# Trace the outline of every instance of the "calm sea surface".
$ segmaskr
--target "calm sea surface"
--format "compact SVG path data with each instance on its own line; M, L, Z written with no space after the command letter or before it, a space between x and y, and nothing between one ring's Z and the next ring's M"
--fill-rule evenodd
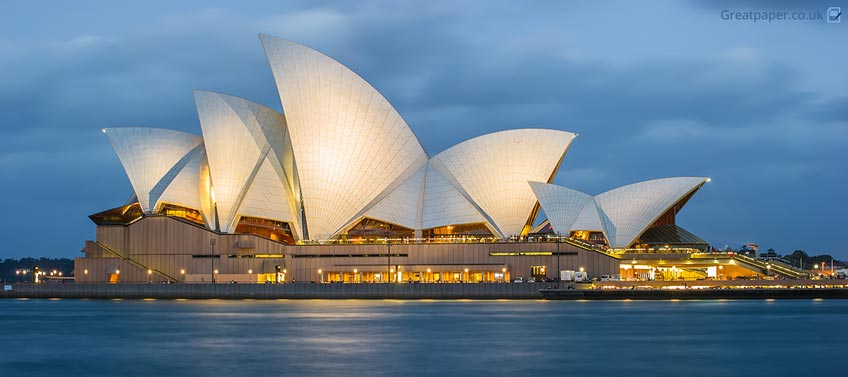
M490 375L533 376L778 376L844 375L848 342L845 329L848 318L848 300L723 301L581 302L511 301L249 301L178 301L0 300L0 376L61 376L260 375L371 376L440 375L463 376Z

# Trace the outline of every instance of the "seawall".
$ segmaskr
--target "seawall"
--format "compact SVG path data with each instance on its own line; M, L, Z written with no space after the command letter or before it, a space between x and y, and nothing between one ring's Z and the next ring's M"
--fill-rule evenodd
M487 283L423 284L406 283L398 284L328 284L306 283L282 284L173 284L147 283L131 284L81 283L62 284L5 284L0 294L0 298L56 298L79 299L326 299L542 299L565 300L620 300L719 299L848 299L848 288L781 288L683 289L551 289L554 283Z
M578 289L566 290L543 289L541 293L545 299L554 300L685 300L705 300L728 299L736 300L757 299L848 299L848 289L844 288L738 288L734 289L623 289L619 290L601 289L592 289L582 290Z
M543 299L539 289L551 287L552 283L525 283L521 284L497 283L417 284L413 283L391 284L328 284L306 283L282 284L172 284L142 283L138 284L71 283L67 284L11 284L11 290L0 291L0 298L138 299L152 298L161 299Z

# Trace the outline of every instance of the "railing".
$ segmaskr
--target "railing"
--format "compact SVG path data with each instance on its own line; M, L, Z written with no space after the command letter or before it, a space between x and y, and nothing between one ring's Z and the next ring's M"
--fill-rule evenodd
M100 242L96 242L96 244L105 250L123 260L126 261L132 265L145 271L151 271L173 282L178 282L179 280L163 272L156 269L150 268L131 258L125 256L117 252L104 244Z
M802 274L807 274L805 275L812 276L811 272L807 270L801 269L792 265L783 259L777 261L773 260L769 263L783 267Z
M570 245L589 251L597 252L617 259L621 259L620 255L613 253L603 247L596 244L589 243L581 240L568 237L562 237L561 240Z
M703 251L698 249L688 248L680 248L665 247L661 248L653 249L631 248L618 248L608 250L612 253L617 254L685 254L690 254L703 253Z
M795 278L806 278L810 276L809 271L800 270L793 267L787 266L781 263L765 262L744 255L736 254L732 258L743 263L759 269L767 274L769 274L773 272L785 276Z

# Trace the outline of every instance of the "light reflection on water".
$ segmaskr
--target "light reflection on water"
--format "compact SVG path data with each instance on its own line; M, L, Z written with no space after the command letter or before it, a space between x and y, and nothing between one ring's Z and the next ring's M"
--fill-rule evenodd
M774 375L832 373L833 361L842 357L843 337L838 331L848 309L848 300L705 301L609 301L556 302L509 300L482 301L244 300L134 300L112 301L82 300L0 300L0 376L35 375L111 375L134 376L167 375L239 375L262 374L337 376L342 375L532 375L630 375L663 374L687 376Z

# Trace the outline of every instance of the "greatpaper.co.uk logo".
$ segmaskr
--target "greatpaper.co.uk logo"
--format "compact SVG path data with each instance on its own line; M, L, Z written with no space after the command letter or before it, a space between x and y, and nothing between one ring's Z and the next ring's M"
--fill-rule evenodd
M825 13L821 10L795 11L754 11L722 10L720 14L721 19L727 21L743 21L756 23L759 22L820 22L823 20L829 23L841 23L842 15L841 7L828 7Z
M829 7L827 13L827 22L830 23L839 23L841 22L842 12L841 7Z

